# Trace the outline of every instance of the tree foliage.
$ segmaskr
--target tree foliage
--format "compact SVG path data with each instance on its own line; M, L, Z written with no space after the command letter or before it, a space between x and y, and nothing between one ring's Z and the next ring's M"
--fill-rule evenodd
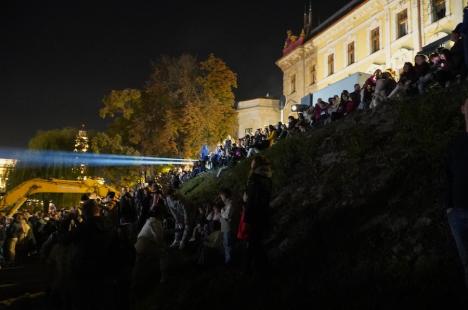
M128 155L138 156L139 154L136 150L129 146L125 146L122 142L122 138L119 134L113 135L102 132L97 132L90 138L90 152L98 154L105 154ZM114 166L108 167L91 167L92 175L101 177L115 185L126 186L136 184L140 178L140 166Z
M53 160L50 161L39 166L31 166L22 162L18 162L15 168L10 175L8 182L8 188L10 189L19 184L27 180L34 178L51 178L72 179L75 175L72 171L71 167L64 165ZM28 144L29 149L35 150L54 151L73 151L75 137L78 131L76 128L65 128L61 129L43 130L37 132L30 140Z
M237 87L237 76L221 59L211 55L205 60L201 61L190 55L183 55L179 57L162 57L154 66L153 71L145 87L141 90L127 89L112 92L104 98L102 108L100 112L101 117L112 119L111 132L120 133L124 143L136 148L143 154L152 155L191 157L196 156L203 143L215 144L236 131L237 121L234 107L234 98L233 89Z
M64 128L62 129L56 129L44 131L38 131L35 136L31 138L28 144L28 148L35 150L43 150L66 151L73 151L74 141L78 130L74 128Z

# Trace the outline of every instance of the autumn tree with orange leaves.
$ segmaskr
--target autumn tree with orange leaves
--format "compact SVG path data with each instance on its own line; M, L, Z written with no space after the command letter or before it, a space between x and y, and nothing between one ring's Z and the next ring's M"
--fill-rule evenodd
M100 116L112 120L109 130L110 134L121 136L125 144L138 150L141 154L162 156L197 157L201 147L205 143L212 145L235 133L237 126L233 89L237 87L237 75L220 59L211 54L206 60L200 61L190 55L183 55L179 57L163 57L154 65L152 74L143 89L134 89L114 90L104 98Z

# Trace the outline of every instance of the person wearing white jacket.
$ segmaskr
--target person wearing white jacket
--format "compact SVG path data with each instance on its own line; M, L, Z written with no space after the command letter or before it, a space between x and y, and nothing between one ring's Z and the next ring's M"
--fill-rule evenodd
M219 195L224 204L223 208L221 210L221 215L220 219L221 225L221 232L223 235L223 242L225 257L225 264L229 265L232 261L232 254L233 232L233 224L232 222L233 210L231 198L231 193L229 189L224 189L220 191Z
M136 259L133 271L133 275L132 286L136 296L145 294L145 289L152 286L147 284L149 283L158 281L162 283L166 282L167 276L168 254L164 236L164 230L162 222L162 214L161 210L157 209L151 211L150 216L145 223L137 238L135 245L136 255Z

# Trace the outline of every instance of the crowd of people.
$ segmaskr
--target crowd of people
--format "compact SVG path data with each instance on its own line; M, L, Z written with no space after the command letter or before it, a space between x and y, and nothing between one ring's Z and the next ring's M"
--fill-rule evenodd
M392 69L382 70L378 69L361 85L356 83L352 91L344 90L338 95L328 98L318 98L315 104L299 110L297 117L289 116L287 125L280 122L258 129L252 134L248 134L234 142L230 136L210 153L208 145L203 146L200 153L200 162L196 163L192 174L184 176L186 180L206 170L234 165L241 160L256 154L270 147L277 142L291 135L317 128L345 117L356 111L371 111L386 101L407 96L414 96L426 93L431 88L445 88L465 80L468 72L465 64L464 45L462 34L463 24L459 24L452 32L450 38L454 45L450 49L440 48L428 56L424 54L416 54L414 63L406 62L398 74Z
M47 299L51 309L104 309L113 308L126 309L158 286L170 281L170 251L194 252L198 264L209 265L218 261L231 268L235 262L237 267L247 274L263 274L268 264L262 242L262 237L268 225L269 203L271 192L271 171L269 161L261 155L254 157L242 202L238 202L233 196L241 197L243 193L236 195L226 188L221 189L216 200L200 206L184 200L170 184L162 186L156 181L133 188L123 188L120 195L112 192L102 199L93 194L83 196L79 207L59 210L54 206L32 215L26 211L18 212L10 218L4 214L0 215L1 266L12 266L24 263L31 256L39 256L48 268Z
M211 153L206 145L201 148L200 159L189 172L182 170L171 172L169 185L164 188L156 182L123 189L119 195L111 191L104 199L92 194L83 196L79 207L59 210L54 207L35 213L19 212L10 217L0 212L0 266L13 266L22 263L32 256L39 255L48 268L48 302L51 309L99 309L118 308L127 309L137 300L156 287L170 281L170 256L173 251L195 250L197 263L204 264L220 259L228 267L242 260L242 269L246 274L257 273L264 276L268 271L268 260L263 244L264 234L269 230L269 206L272 188L270 162L258 153L291 135L319 127L343 118L356 111L370 110L394 98L423 94L433 87L447 87L466 78L465 51L461 34L463 25L459 24L450 36L454 44L450 50L442 49L428 56L418 53L413 63L405 63L397 81L392 70L376 70L363 85L355 84L352 93L347 90L326 100L318 98L316 104L299 113L297 118L289 115L288 124L279 123L262 128L234 142L229 137ZM252 156L251 169L244 193L233 193L227 188L220 189L217 201L197 206L183 199L176 191L182 183L209 169L234 165L241 160ZM466 264L466 248L459 237L456 242ZM459 205L450 203L449 208L466 208L464 199ZM468 102L463 109L468 123ZM454 236L461 235L456 228L452 219ZM466 135L462 142L466 144Z

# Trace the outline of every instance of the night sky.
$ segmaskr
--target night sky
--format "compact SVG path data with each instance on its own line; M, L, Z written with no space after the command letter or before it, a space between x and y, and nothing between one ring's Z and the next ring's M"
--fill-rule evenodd
M97 116L102 97L112 89L133 88L141 87L150 74L152 62L162 54L175 55L188 52L204 59L211 52L223 59L238 75L239 88L236 92L236 101L262 96L268 93L277 96L281 94L282 74L274 63L281 55L286 30L290 28L297 34L301 29L305 1L300 0L267 2L257 1L190 1L152 1L141 2L135 1L105 3L100 1L86 4L79 1L50 2L46 1L13 1L0 5L0 95L1 118L0 127L0 146L25 146L35 131L66 127L77 127L84 122L88 128L102 130L107 124ZM349 1L343 0L318 1L312 0L316 23L318 15L323 20Z

